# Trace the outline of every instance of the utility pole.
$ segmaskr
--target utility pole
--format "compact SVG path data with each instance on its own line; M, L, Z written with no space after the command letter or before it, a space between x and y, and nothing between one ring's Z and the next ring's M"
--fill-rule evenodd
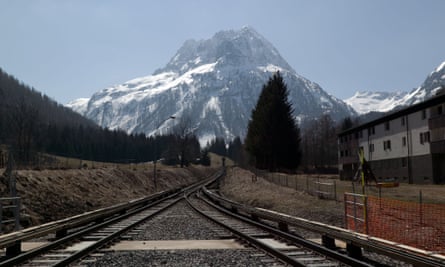
M159 127L165 122L170 119L176 119L176 117L175 116L171 116L161 122L156 128L154 135L154 154L153 169L154 185L155 193L157 190L157 170L156 166L157 160L157 148L156 133Z

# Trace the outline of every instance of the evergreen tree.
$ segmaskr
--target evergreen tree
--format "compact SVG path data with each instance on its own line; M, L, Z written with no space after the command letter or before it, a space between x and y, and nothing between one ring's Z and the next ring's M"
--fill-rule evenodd
M228 152L227 150L228 157L238 164L240 164L242 163L243 155L243 146L240 137L237 136L233 141L229 143Z
M211 165L211 161L210 157L208 153L209 151L207 149L203 149L201 152L200 160L200 164L205 166L209 166Z
M288 91L281 75L278 71L263 87L257 103L252 112L245 141L246 149L254 162L255 166L260 169L267 169L271 171L275 171L279 169L284 169L289 170L297 168L301 160L300 143L300 130L294 119L292 106L288 99Z
M211 152L221 156L226 156L227 152L225 140L222 138L217 137L214 139L209 143L207 143L207 148L208 152Z

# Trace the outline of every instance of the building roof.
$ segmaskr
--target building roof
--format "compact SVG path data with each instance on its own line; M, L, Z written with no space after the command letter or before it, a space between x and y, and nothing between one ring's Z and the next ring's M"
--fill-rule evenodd
M411 114L445 102L445 94L440 94L440 95L432 97L427 100L417 104L412 105L406 108L391 112L388 113L379 118L357 126L338 133L338 136L346 135L361 130L386 122L386 121L395 119L405 115Z

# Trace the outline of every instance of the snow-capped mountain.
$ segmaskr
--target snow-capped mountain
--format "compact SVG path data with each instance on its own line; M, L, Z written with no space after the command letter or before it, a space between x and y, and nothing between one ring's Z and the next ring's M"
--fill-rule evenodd
M432 72L428 75L426 79L422 84L422 85L414 89L409 93L400 91L398 92L371 92L367 91L361 92L357 92L353 97L343 100L349 105L359 114L365 114L372 111L383 112L388 112L394 109L419 103L427 99L436 95L441 88L445 89L445 62L443 62Z
M365 114L374 111L383 112L387 112L392 110L398 106L403 105L407 94L406 92L377 92L363 91L361 92L356 92L354 96L344 100L347 104L351 106L358 114Z
M97 92L86 102L73 102L67 105L102 126L112 129L118 128L131 133L161 134L173 130L173 125L187 118L202 144L218 136L230 140L237 136L244 137L252 109L256 103L262 87L275 72L280 71L289 90L289 99L293 106L296 118L301 121L317 117L323 114L330 114L335 120L354 114L353 110L342 101L328 94L317 84L297 74L281 56L275 47L252 28L245 27L238 31L231 30L218 32L209 40L187 40L165 67L158 70L151 75L131 80L119 85L113 86ZM167 119L174 115L176 119Z

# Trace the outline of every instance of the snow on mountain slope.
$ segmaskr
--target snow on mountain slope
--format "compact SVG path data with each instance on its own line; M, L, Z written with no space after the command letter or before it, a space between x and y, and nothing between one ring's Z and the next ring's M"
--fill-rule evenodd
M349 98L344 100L347 104L351 106L358 114L365 114L373 111L386 112L390 111L396 107L404 104L404 97L408 94L405 92L373 92L366 91L362 92L358 92L353 96Z
M74 100L65 105L67 106L67 107L81 114L85 114L85 113L87 110L89 98L80 98L75 100Z
M170 132L181 119L189 119L202 144L215 137L222 137L229 140L237 136L244 137L247 130L247 124L262 87L276 71L280 71L289 89L289 98L295 111L295 116L302 121L314 118L324 114L330 114L333 118L338 120L356 113L342 101L328 94L317 84L297 74L267 40L250 27L245 27L238 31L231 30L218 32L209 40L187 40L165 67L158 70L152 75L135 79L97 92L83 105L73 104L67 105L104 127L122 129L130 133L145 133L150 135ZM176 120L165 120L171 116L176 116Z
M343 100L349 105L359 114L365 114L373 111L384 112L388 112L398 107L407 106L419 103L427 99L436 95L440 89L445 88L445 62L443 62L432 72L427 77L421 86L414 89L410 92L371 92L367 91L363 92L357 92L353 97Z

